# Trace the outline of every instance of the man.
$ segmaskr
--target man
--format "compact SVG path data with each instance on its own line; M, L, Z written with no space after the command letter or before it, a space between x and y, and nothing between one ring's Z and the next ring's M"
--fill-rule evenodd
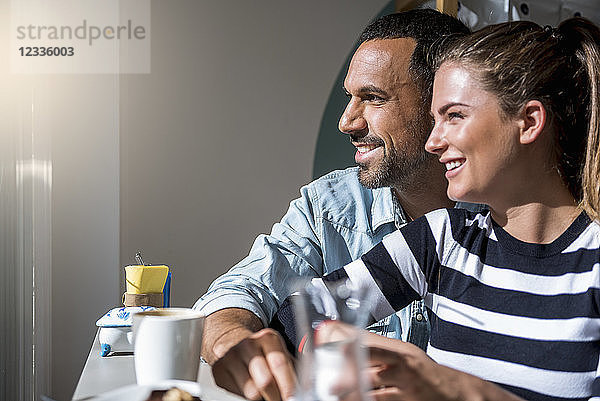
M358 258L398 227L431 210L454 205L446 196L446 184L442 164L423 150L431 127L430 106L433 74L426 61L428 47L443 35L469 32L458 20L433 10L413 10L380 18L368 26L360 37L361 44L352 58L344 84L349 102L339 122L339 130L347 134L357 150L355 157L358 167L331 173L301 188L301 198L293 201L281 222L274 225L271 234L258 236L248 257L214 282L195 306L207 313L203 342L203 356L212 366L217 384L253 400L263 398L269 401L289 398L294 391L295 377L292 361L279 334L266 327L283 300L291 293L298 278L320 277ZM377 326L375 331L423 346L427 343L428 328L422 303L415 303Z

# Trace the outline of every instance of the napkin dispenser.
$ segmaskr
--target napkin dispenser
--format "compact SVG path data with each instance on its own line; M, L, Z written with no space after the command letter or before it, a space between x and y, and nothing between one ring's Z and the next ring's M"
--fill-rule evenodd
M171 273L167 265L131 265L125 267L126 279L126 291L123 296L123 304L126 306L145 306L166 307L170 306L170 289Z

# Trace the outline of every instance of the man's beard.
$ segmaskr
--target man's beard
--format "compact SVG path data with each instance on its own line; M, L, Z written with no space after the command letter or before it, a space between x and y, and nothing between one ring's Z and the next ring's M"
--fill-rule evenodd
M404 191L421 183L421 177L424 177L423 170L430 168L432 160L435 156L426 152L424 148L428 130L423 132L423 124L414 124L415 126L407 127L406 137L403 148L398 151L391 147L384 148L384 154L382 159L375 164L367 165L362 163L358 163L359 170L358 175L359 182L364 186L371 189L383 187L394 187L401 191ZM420 125L420 131L416 126Z

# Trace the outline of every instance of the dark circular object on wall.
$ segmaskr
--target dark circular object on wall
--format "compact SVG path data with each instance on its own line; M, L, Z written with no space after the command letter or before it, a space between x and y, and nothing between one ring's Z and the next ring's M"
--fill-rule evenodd
M528 15L529 13L529 8L527 4L528 3L523 3L520 5L520 9L521 11L524 15Z

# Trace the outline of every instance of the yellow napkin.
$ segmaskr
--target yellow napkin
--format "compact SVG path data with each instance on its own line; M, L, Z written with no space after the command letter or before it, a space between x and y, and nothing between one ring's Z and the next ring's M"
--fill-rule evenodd
M126 292L130 294L137 294L160 293L162 292L166 281L167 275L169 271L169 267L165 265L131 265L125 267L126 277Z

